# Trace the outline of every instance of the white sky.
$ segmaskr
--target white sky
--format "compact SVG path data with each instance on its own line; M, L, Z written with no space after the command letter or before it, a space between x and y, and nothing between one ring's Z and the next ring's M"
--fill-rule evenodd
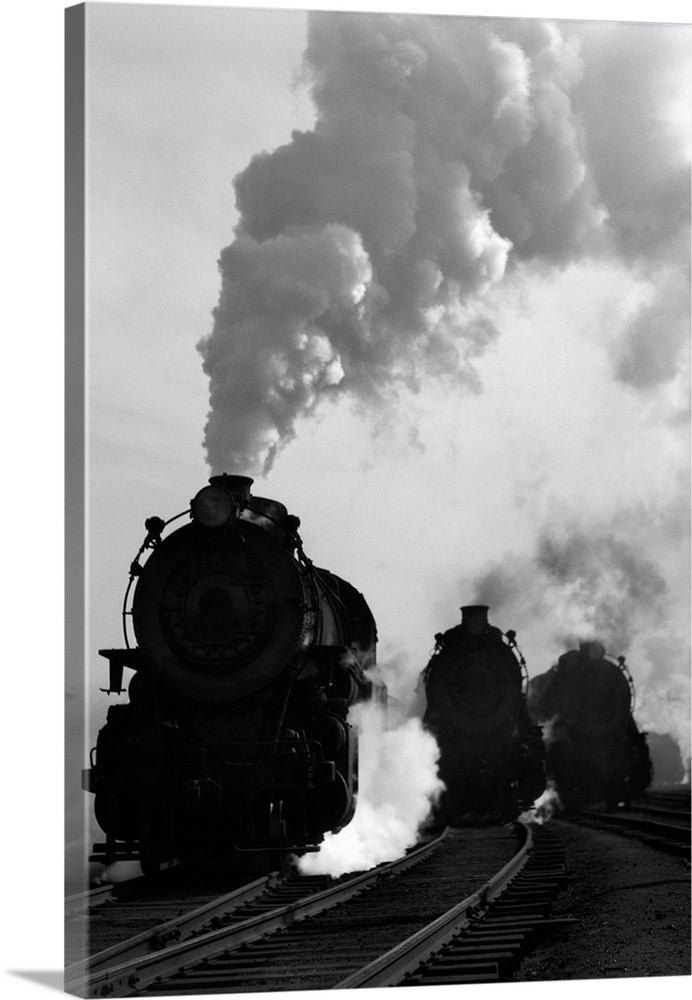
M399 665L390 681L403 692L423 667L436 632L457 623L459 605L475 600L474 581L509 552L519 580L530 569L539 533L577 521L593 534L617 526L616 537L634 540L669 587L664 631L688 634L688 542L672 517L688 462L686 383L682 375L642 394L612 378L613 337L646 289L619 261L606 266L591 263L494 291L491 304L502 335L474 365L485 390L476 395L426 382L417 395L399 395L399 420L372 438L373 417L355 415L346 399L297 422L297 432L256 492L281 500L302 519L306 551L318 563L342 575L365 593L379 622L381 662ZM302 13L212 12L142 10L138 32L127 31L109 4L92 3L89 189L90 543L89 660L96 687L106 681L106 665L95 650L120 644L119 610L130 560L140 546L144 517L181 511L208 475L201 443L209 388L194 344L209 332L221 282L215 264L237 221L232 180L256 153L289 142L292 129L311 129L313 111L304 93L290 90L304 45ZM54 336L61 297L60 178L60 118L62 3L32 4L39 25L18 24L19 52L13 89L29 107L17 115L10 191L19 190L19 229L10 246L20 265L11 372L18 386L9 397L8 483L34 483L38 465L44 478L60 479L60 337ZM27 811L32 836L24 839L25 863L41 873L61 868L62 834L45 832L42 811L25 798L32 788L56 787L53 810L61 810L61 771L39 777L46 750L58 760L62 737L51 734L51 705L61 700L60 646L48 637L62 626L59 611L48 628L37 616L34 574L13 588L32 597L24 640L9 661L11 710L40 698L43 723L26 725L24 711L10 760L27 760L14 791ZM547 607L516 593L494 624L515 628L532 673L543 672L562 650L549 630L577 628L584 605L561 596ZM639 687L662 667L649 647L666 639L657 623L640 613L628 660ZM60 942L42 952L18 933L5 962L11 970L61 967ZM626 4L560 5L560 15L654 18ZM47 531L41 507L30 501L33 535L11 551L12 566L37 565L35 534ZM554 4L484 5L483 13L551 16ZM673 133L689 143L689 122L677 103L670 111ZM654 16L672 21L688 17L684 4L657 4ZM687 652L669 668L676 685L689 674ZM36 984L7 976L11 996L25 996ZM42 593L60 593L60 570L42 586ZM53 508L47 524L58 522L61 499L50 490ZM161 15L182 27L159 31ZM51 861L39 861L46 840L49 846Z

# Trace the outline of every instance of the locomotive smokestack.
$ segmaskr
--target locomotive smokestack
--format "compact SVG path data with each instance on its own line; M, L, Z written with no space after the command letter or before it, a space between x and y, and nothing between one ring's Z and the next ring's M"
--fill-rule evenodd
M589 658L594 660L602 658L605 654L605 648L601 643L596 640L579 641L579 652L588 655Z
M489 606L483 605L471 605L469 606L463 606L460 608L462 615L461 624L468 624L472 618L480 618L487 624Z
M461 624L473 635L479 635L485 632L488 626L488 613L489 607L485 605L472 605L460 607L462 615Z
M210 485L222 488L233 495L237 502L241 502L248 501L250 497L250 489L254 481L250 476L223 474L212 476L209 480Z

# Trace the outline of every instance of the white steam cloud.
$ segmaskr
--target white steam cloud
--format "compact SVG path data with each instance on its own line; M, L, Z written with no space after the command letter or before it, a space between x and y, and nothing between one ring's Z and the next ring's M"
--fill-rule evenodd
M546 788L542 794L535 800L530 809L526 810L519 818L525 822L531 822L539 825L543 825L562 809L562 804L557 790L553 781L548 779Z
M315 107L315 125L272 152L259 153L234 181L240 216L233 243L220 254L222 285L211 334L198 345L211 386L205 442L212 471L268 473L278 451L294 437L296 420L314 411L322 401L345 393L372 405L389 402L401 384L415 391L424 375L449 379L470 390L479 388L473 362L498 335L486 297L522 265L526 275L598 255L624 261L651 290L650 301L623 328L613 345L614 375L640 389L674 377L684 350L689 311L689 156L676 138L687 98L679 67L689 67L687 32L675 26L627 25L311 11L303 70Z
M395 860L417 843L419 832L442 789L436 770L439 752L435 741L417 718L401 719L374 702L355 705L348 716L359 735L359 787L355 814L350 824L337 834L327 834L319 852L303 856L298 863L301 871L307 874L327 873L336 876L353 871L367 870L381 863Z

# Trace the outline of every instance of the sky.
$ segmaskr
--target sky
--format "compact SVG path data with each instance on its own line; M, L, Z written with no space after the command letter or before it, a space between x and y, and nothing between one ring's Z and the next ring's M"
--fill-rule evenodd
M689 29L670 25L449 18L319 17L284 11L93 3L88 5L88 352L87 689L105 686L106 664L96 650L121 643L120 609L130 562L141 543L145 516L178 514L214 470L253 474L258 494L279 499L301 518L304 546L313 561L346 578L365 594L378 621L380 668L405 719L391 739L417 740L415 687L438 633L458 623L460 604L487 602L493 624L516 630L531 676L542 672L579 636L598 634L613 654L625 654L637 688L636 718L644 728L671 733L689 757ZM40 317L50 256L33 265L26 300ZM46 400L52 373L44 359L28 382L33 400ZM86 744L105 719L106 696L93 695ZM40 419L37 440L13 465L42 454L53 428ZM35 262L41 234L27 226L27 254ZM46 194L33 176L36 153L26 167L34 196ZM67 665L68 700L82 681ZM87 748L74 746L75 768Z

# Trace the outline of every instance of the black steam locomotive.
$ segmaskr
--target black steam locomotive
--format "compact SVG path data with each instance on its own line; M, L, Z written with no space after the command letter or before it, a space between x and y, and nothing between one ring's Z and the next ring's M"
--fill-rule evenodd
M83 788L95 794L95 818L106 835L105 844L95 844L92 860L137 859L147 874L171 860L250 864L249 851L272 862L282 855L315 850L326 833L346 826L354 814L357 785L357 739L346 718L349 706L360 700L383 696L383 688L369 680L367 670L375 664L376 624L364 597L347 582L312 564L303 551L298 521L281 503L251 495L252 478L224 475L212 477L179 517L189 521L163 538L166 525L159 517L146 520L147 534L132 567L123 610L125 648L100 650L110 663L109 693L122 693L124 667L134 671L128 690L129 702L111 706L83 779Z
M435 650L423 674L427 706L423 724L435 735L440 749L439 774L445 786L438 808L437 821L456 826L497 822L515 818L521 810L529 808L545 787L544 750L540 727L533 724L528 714L525 693L527 678L525 662L517 647L515 631L504 633L487 622L488 606L463 606L461 624L436 637Z
M596 641L580 642L579 649L565 652L547 672L532 678L528 693L529 710L534 721L543 725L548 777L553 780L564 810L571 811L583 806L605 803L607 808L615 808L620 803L629 804L643 795L651 780L652 766L645 733L639 731L632 714L634 706L634 686L623 656L613 657L607 654L602 644Z

